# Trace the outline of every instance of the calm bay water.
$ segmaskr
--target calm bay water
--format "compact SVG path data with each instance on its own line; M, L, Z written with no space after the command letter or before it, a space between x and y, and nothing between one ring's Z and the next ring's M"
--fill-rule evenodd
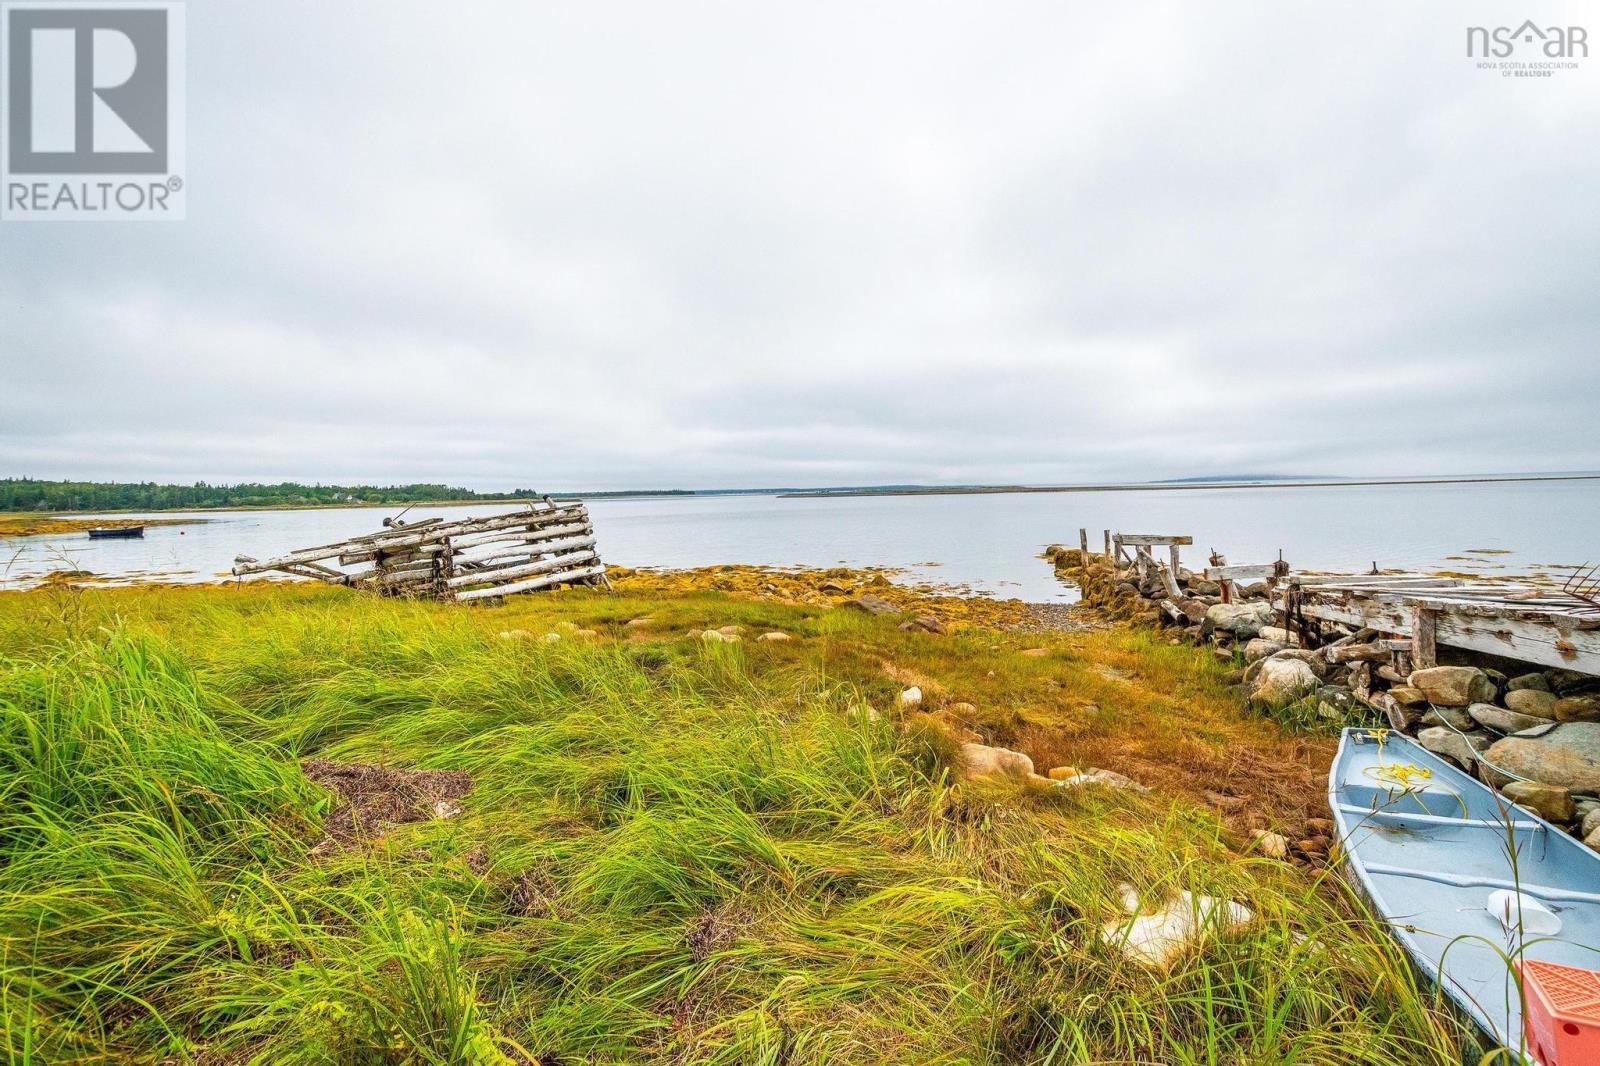
M1089 528L1092 547L1099 549L1103 530L1193 535L1185 560L1200 563L1213 547L1238 563L1275 560L1279 550L1297 567L1353 571L1373 565L1523 576L1600 557L1600 480L1557 481L1010 494L787 499L769 496L652 498L593 501L591 509L602 555L612 565L682 567L729 563L814 566L869 565L905 568L907 579L940 582L999 596L1039 601L1067 601L1076 597L1037 556L1051 542L1075 545L1079 526ZM206 519L203 524L149 528L143 540L88 540L84 534L0 540L0 586L17 587L70 565L110 579L212 582L226 575L236 553L261 558L376 530L389 510L352 508L150 515ZM507 507L494 505L410 509L406 518L494 513Z

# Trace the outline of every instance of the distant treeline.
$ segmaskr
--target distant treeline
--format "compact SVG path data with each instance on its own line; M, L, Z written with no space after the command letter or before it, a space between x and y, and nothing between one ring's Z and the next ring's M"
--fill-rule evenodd
M215 485L200 481L192 485L165 485L153 483L111 483L47 481L25 478L0 480L0 511L53 512L57 511L174 510L221 507L282 507L351 504L379 504L535 498L543 494L529 488L502 493L479 493L464 488L438 484L371 486L308 485L299 483Z

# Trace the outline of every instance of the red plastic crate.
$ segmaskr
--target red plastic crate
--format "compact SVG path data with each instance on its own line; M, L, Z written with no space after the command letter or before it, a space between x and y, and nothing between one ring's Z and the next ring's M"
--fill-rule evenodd
M1600 971L1586 969L1533 960L1522 960L1518 963L1522 977L1525 1003L1524 1028L1529 1050L1544 1066L1589 1066L1600 1063Z

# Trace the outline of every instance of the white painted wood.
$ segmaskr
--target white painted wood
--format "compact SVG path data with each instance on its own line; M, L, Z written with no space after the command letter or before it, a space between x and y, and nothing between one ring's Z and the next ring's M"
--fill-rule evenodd
M605 569L604 565L596 565L533 578L524 581L455 593L454 600L467 601L509 595L588 579L604 577Z

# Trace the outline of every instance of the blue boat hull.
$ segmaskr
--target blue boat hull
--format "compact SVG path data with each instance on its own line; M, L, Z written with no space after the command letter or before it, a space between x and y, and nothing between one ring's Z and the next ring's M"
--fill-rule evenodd
M1494 1042L1518 1051L1522 1044L1522 1004L1512 961L1519 957L1600 970L1600 856L1537 815L1508 803L1494 791L1399 733L1347 728L1329 776L1329 802L1349 873L1414 960ZM1533 933L1537 921L1550 920L1530 909L1514 913L1510 930L1490 908L1490 894L1498 890L1516 891L1551 912L1560 927L1545 935Z

